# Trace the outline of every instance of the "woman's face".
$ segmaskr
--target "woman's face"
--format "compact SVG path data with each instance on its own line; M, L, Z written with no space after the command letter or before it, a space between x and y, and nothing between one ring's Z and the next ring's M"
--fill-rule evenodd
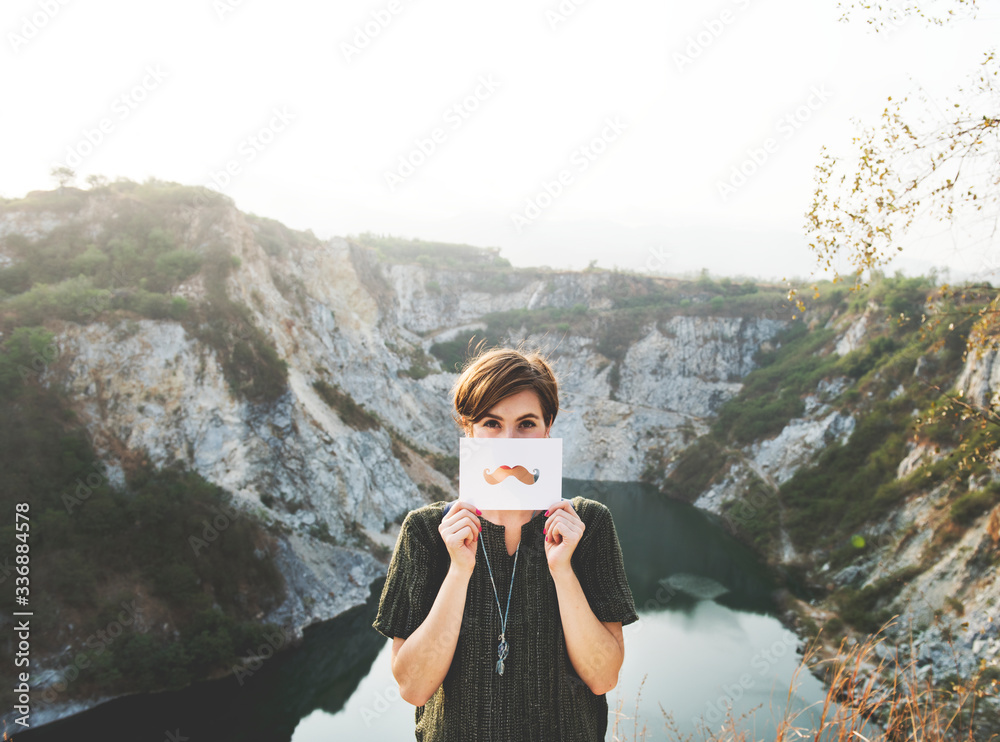
M503 399L488 410L482 418L472 425L470 437L483 438L544 438L549 436L549 428L545 427L540 401L536 392L532 390L525 390Z

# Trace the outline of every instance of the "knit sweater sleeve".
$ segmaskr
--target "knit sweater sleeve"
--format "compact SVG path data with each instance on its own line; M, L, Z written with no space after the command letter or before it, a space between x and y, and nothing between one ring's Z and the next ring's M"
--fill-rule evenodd
M626 576L621 550L610 510L604 505L595 501L584 500L581 504L580 513L586 524L584 535L573 557L575 571L582 588L596 617L603 622L620 621L624 626L638 620L633 598Z
M435 550L429 541L430 537L422 508L407 515L402 525L381 595L378 611L373 627L388 638L408 638L425 619L429 613L440 585L435 581Z

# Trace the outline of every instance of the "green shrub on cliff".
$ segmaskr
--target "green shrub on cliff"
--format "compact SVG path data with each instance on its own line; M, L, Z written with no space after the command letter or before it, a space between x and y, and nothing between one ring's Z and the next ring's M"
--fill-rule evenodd
M10 332L17 327L39 325L53 319L84 323L106 319L111 312L129 312L153 319L185 321L187 329L214 348L233 391L255 403L270 403L287 389L287 369L269 338L256 326L249 308L229 298L225 282L240 261L220 239L214 223L226 201L223 197L205 196L200 189L153 181L140 185L130 182L114 183L96 192L80 192L75 197L83 204L94 198L115 199L114 217L69 218L34 240L15 233L4 238L4 246L14 263L0 270L0 330ZM277 241L299 244L305 239L269 220L251 219L269 245ZM208 295L206 301L193 303L173 293L182 284L200 274ZM3 205L5 212L49 203L45 193ZM197 203L200 217L192 224L188 212Z
M949 513L952 520L963 525L969 525L980 516L989 510L1000 501L1000 482L992 482L985 488L966 492L955 500L950 507Z
M222 647L231 646L230 654L203 655L193 637L199 613L215 608L231 638L259 631L256 615L277 605L284 596L283 579L267 553L273 548L271 538L251 515L233 508L229 494L182 467L158 470L139 460L123 461L127 468L123 486L99 463L85 430L66 407L58 391L39 382L45 364L57 361L49 333L39 328L19 328L0 348L0 465L5 484L0 490L0 507L12 514L16 503L29 503L31 551L31 605L36 615L34 648L43 653L61 651L66 646L93 655L85 645L88 636L108 625L107 615L119 613L121 600L153 601L161 621L141 640L159 648L136 666L134 626L108 647L100 666L115 685L100 688L105 692L158 688L172 681L146 671L155 657L186 657L174 678L180 683L227 669L247 648L217 632ZM0 562L14 564L15 526L12 517L0 529ZM6 611L14 610L12 589L0 601ZM69 695L88 687L85 672ZM182 633L179 642L172 634L174 627Z

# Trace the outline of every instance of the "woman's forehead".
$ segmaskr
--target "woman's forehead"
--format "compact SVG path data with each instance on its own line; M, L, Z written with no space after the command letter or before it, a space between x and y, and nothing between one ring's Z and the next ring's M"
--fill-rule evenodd
M524 414L532 413L541 417L541 403L537 393L532 390L524 390L504 398L487 410L486 414L500 417L511 416L518 417Z

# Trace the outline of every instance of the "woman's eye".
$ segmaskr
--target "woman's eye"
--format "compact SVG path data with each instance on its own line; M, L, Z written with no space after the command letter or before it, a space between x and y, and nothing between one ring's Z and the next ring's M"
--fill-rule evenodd
M535 427L535 425L534 421L527 420L522 422L522 426L525 427Z
M491 419L486 421L483 424L484 427L499 427L499 423L495 420Z

